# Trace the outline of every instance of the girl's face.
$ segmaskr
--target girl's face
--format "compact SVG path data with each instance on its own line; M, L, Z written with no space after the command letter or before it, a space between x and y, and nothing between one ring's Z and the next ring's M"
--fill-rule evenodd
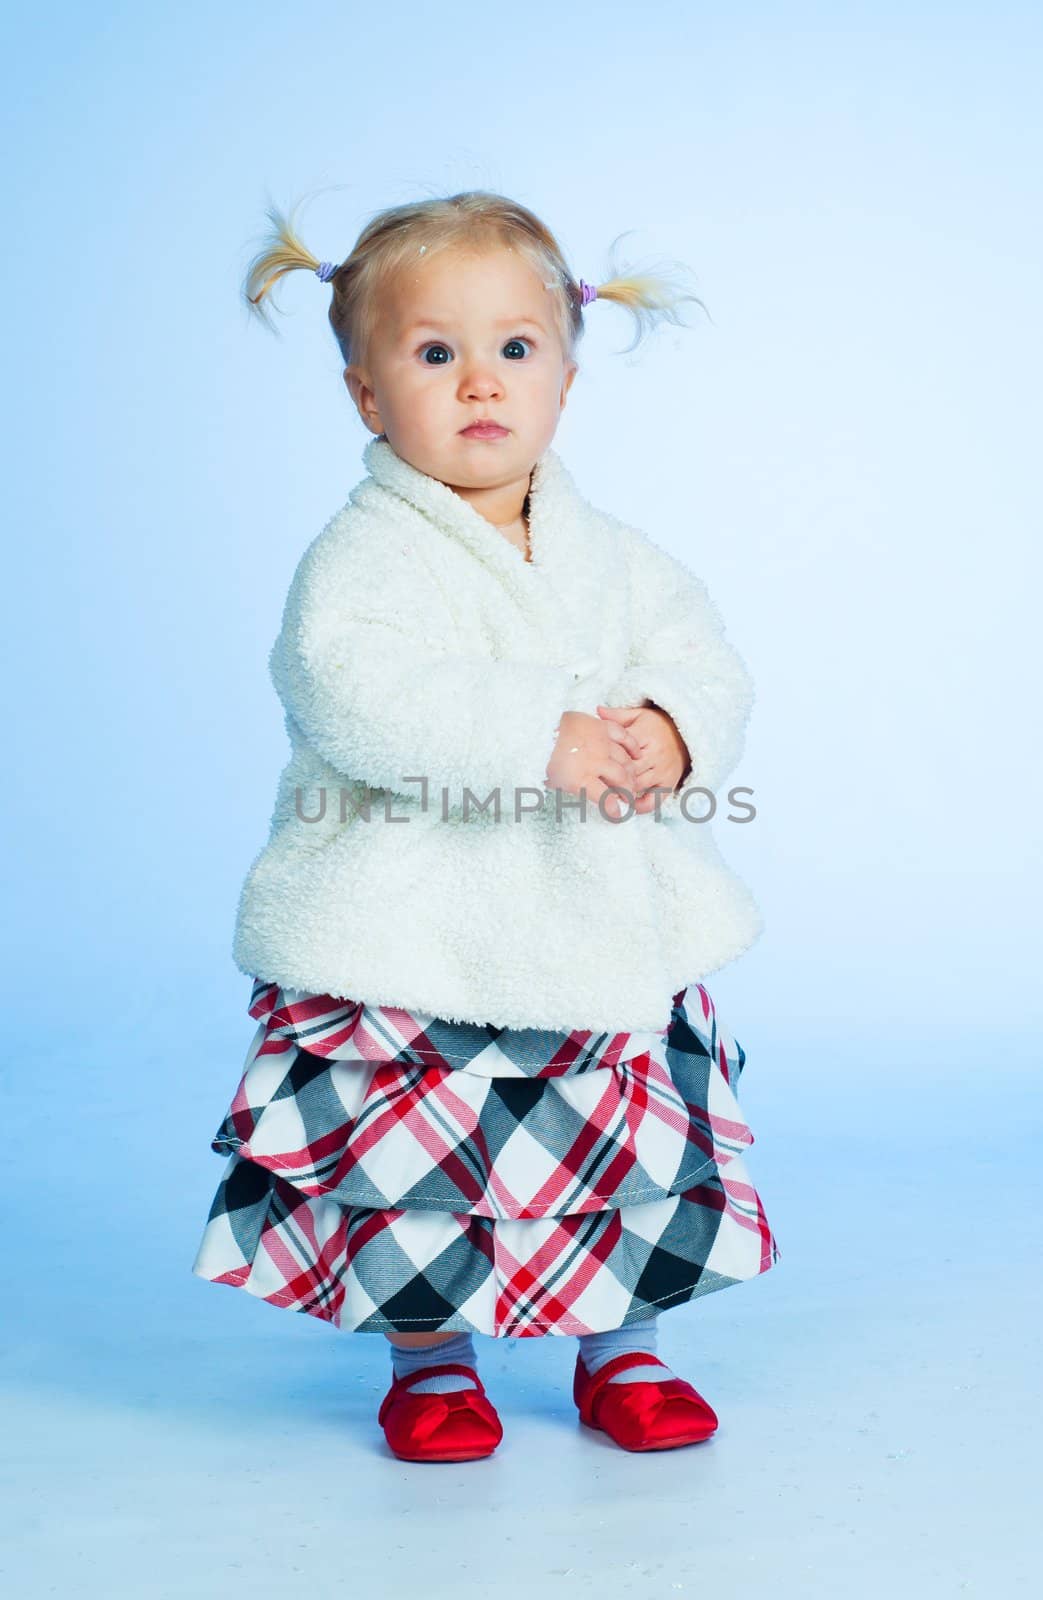
M524 480L555 434L577 366L566 359L553 326L549 292L523 257L503 245L477 253L443 252L402 271L386 291L376 323L367 368L349 366L343 375L364 422L376 434L384 433L397 454L422 471L453 487L492 488ZM477 420L492 418L508 431L495 439L470 436L461 431Z

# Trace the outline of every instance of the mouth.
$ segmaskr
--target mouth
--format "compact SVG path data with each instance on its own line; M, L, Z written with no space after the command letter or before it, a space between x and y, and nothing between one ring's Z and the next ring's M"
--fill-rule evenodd
M471 438L486 439L497 439L507 436L509 430L501 425L490 420L481 420L473 423L461 430L462 436Z

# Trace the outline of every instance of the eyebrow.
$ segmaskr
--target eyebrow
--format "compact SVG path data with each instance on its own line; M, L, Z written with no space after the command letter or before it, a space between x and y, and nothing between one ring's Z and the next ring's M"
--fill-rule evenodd
M426 318L413 321L403 329L403 337L420 328L444 329L452 326L451 322L435 318ZM536 328L540 331L546 333L546 328L539 320L527 316L515 317L511 316L500 320L494 325L500 328L527 325Z

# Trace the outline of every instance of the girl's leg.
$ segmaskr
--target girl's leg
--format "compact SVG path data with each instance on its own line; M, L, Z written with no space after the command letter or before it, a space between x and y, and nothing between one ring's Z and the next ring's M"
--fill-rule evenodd
M439 1334L403 1333L385 1333L391 1347L390 1353L394 1375L400 1379L421 1371L426 1367L445 1362L459 1363L475 1368L476 1356L470 1333L463 1332ZM443 1393L474 1387L464 1374L441 1373L411 1384L410 1393Z
M625 1327L579 1336L579 1352L585 1369L591 1376L610 1360L619 1355L640 1352L656 1356L658 1331L656 1314L645 1319L629 1323ZM607 1381L611 1383L624 1382L660 1382L676 1375L662 1362L657 1367L646 1363L630 1368L621 1368Z
M433 1333L404 1333L394 1332L385 1335L392 1344L404 1349L417 1348L423 1348L429 1345L438 1344L455 1336L450 1333L445 1334Z

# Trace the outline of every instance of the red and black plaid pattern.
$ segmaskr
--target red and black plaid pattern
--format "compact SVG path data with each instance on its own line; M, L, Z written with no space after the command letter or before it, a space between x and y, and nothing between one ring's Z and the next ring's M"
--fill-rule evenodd
M477 1331L496 1335L577 1334L615 1327L767 1270L779 1252L741 1158L753 1140L734 1095L746 1055L722 1026L705 987L696 983L674 996L670 1024L660 1033L599 1034L487 1027L286 989L256 979L249 1012L259 1022L239 1085L211 1147L229 1157L192 1270L198 1275L357 1331Z

